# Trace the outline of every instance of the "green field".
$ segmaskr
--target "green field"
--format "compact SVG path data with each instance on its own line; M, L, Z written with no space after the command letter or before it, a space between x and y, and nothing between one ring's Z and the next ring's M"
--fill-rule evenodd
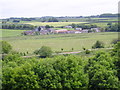
M47 46L51 47L53 51L61 51L61 47L62 49L63 47L64 51L71 51L71 50L73 47L75 52L76 51L82 50L83 47L90 49L93 44L98 40L103 41L105 43L105 47L109 47L112 40L117 38L118 37L118 33L116 32L108 32L94 33L90 33L74 34L66 34L52 35L48 35L32 36L21 36L20 30L17 31L16 29L15 31L11 30L12 35L11 33L11 35L7 34L4 34L6 32L6 33L9 32L7 33L11 32L7 30L4 32L3 31L3 35L6 35L1 39L8 41L13 47L13 49L21 52L26 52L27 50L30 54L31 53L35 50L40 48L40 47L44 45Z
M16 30L4 29L0 29L1 34L0 37L7 37L16 36L20 36L23 31L26 31L24 30Z

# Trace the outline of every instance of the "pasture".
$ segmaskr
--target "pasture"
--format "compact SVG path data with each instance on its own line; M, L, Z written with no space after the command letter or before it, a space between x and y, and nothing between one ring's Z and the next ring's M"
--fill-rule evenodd
M94 43L98 40L103 41L105 45L105 47L109 47L112 45L110 44L112 40L118 38L118 33L116 32L106 32L94 33L90 33L74 34L69 34L47 35L31 36L21 36L20 32L19 35L16 30L16 32L11 30L12 33L13 31L15 35L11 36L12 35L6 36L8 37L3 36L3 40L5 40L9 42L13 47L13 49L18 51L21 52L26 52L28 51L29 53L33 53L34 50L41 48L42 45L51 47L53 51L61 51L61 48L63 48L63 51L72 51L72 48L74 49L73 51L77 51L82 50L83 46L84 47L88 49L90 49ZM4 35L4 32L3 33Z
M4 29L0 29L1 34L0 37L9 37L13 36L11 37L16 36L20 36L23 31L26 31L24 30L16 30Z

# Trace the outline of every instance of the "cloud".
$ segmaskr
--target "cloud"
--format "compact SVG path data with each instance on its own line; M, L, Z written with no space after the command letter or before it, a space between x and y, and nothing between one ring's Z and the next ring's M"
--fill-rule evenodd
M117 5L119 0L1 0L0 3L1 12L2 17L27 17L50 16L48 15L53 16L74 16L87 15L91 15L105 13L117 13L118 10L116 9L118 8Z

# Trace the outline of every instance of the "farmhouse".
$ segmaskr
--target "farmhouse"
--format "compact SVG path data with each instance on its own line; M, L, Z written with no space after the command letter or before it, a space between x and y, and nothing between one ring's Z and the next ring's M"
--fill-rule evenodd
M82 30L82 28L75 28L75 30Z
M49 31L47 30L42 30L41 29L40 34L44 35L49 34Z
M62 30L55 30L54 33L58 33L56 34L61 33L63 34L68 33L68 30L64 29L60 29Z
M63 28L72 28L72 26L66 26Z
M82 33L82 31L75 31L75 34Z
M69 33L73 34L77 31L74 30L70 30L66 32L68 33L71 34Z
M91 30L93 30L95 32L100 32L100 29L98 28L91 28Z
M88 31L89 30L86 29L82 30L81 34L82 33L88 33Z
M35 32L33 31L24 31L23 34L26 35L34 35Z
M24 31L24 33L22 34L27 35L40 35L53 34L51 33L56 34L72 34L85 33L89 33L92 32L90 33L96 32L100 32L100 28L97 28L85 29L82 30L82 28L75 28L75 30L69 30L65 29L55 30L51 28L45 28L45 26L40 26L34 29L35 30L28 31ZM66 28L71 28L71 26L66 26Z

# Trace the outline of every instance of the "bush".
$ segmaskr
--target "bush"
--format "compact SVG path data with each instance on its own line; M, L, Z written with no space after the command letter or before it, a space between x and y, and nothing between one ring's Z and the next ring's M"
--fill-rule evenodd
M2 52L0 53L7 54L12 50L12 46L7 42L5 41L1 41L0 44L0 48L3 50L0 50Z
M86 50L85 46L84 48L83 46L83 50Z
M85 52L86 54L90 54L90 50L87 49Z
M116 43L120 41L120 40L116 39L115 39L110 43L113 44L118 44Z
M42 46L39 50L35 50L35 52L34 53L41 56L42 57L48 57L52 56L52 52L51 48L46 46Z
M61 52L62 51L65 49L61 48Z
M100 41L96 41L96 42L92 47L93 49L98 48L104 48L104 43Z

